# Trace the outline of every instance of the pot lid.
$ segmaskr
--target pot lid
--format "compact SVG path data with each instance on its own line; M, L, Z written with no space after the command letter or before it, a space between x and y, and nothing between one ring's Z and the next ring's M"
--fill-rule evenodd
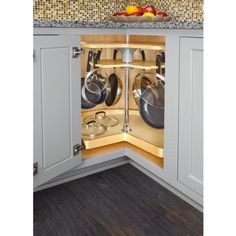
M142 94L140 98L141 99L145 101L148 104L152 106L160 108L164 108L165 98L165 90L162 81L159 80L156 85L147 86L147 87Z
M95 120L96 123L100 125L105 126L107 128L115 126L119 123L119 120L117 118L110 116L106 115L105 111L98 111L100 112L96 112L94 116L90 116L86 117L83 121L85 122L83 123L87 123L93 120Z
M96 121L95 120L91 120L83 124L82 125L82 135L86 136L90 136L88 137L92 138L94 137L102 134L105 133L106 129L106 127L100 124L96 123Z

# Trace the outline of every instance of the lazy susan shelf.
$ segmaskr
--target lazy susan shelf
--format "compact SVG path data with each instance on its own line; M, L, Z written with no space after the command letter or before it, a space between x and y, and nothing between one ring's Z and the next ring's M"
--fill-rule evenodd
M121 142L127 142L140 148L147 152L159 157L162 158L164 157L164 129L155 129L149 126L144 122L140 116L139 112L136 110L130 110L129 113L130 125L133 131L129 133L125 133L121 131L123 127L124 119L124 110L105 110L106 114L114 117L119 120L119 124L114 127L109 128L105 133L95 138L91 138L84 136L82 137L87 150L88 149L98 148L104 146ZM94 115L95 112L90 111L88 112L82 112L82 120L88 116Z
M85 42L81 42L81 47L93 49L100 48L127 48L138 49L142 49L157 50L162 51L166 48L165 47L162 43L162 45L154 45L146 43L122 43L118 42L108 43Z
M140 69L156 69L159 67L157 66L155 61L147 61L137 60L131 63L125 63L121 61L123 60L101 60L97 62L96 67L103 68L123 68L121 67ZM160 66L163 68L164 68L164 65ZM94 63L90 62L91 65L94 65L92 64Z

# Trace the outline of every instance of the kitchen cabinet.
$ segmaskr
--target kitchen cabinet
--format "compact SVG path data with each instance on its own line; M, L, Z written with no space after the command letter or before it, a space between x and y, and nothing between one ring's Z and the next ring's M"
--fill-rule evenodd
M38 173L34 177L34 184L41 189L45 186L51 186L76 178L76 172L81 174L77 176L83 176L108 168L110 159L112 162L111 167L115 167L115 159L121 163L121 156L126 156L122 163L130 163L135 166L166 187L195 206L202 205L200 188L195 186L194 180L201 181L201 174L202 164L194 152L200 150L201 135L198 141L195 136L200 134L201 125L194 119L200 111L200 103L194 104L201 99L197 89L201 90L201 82L196 80L202 68L202 61L198 44L190 45L192 41L203 40L196 37L197 33L189 33L195 38L179 37L190 35L184 31L177 31L173 34L164 30L160 35L153 30L138 32L137 30L121 31L112 29L108 30L76 30L63 31L63 29L56 29L55 34L50 33L51 29L41 30L34 37L34 131L34 161L38 167ZM156 70L154 60L155 50L164 49L166 54L165 73L166 77L165 88L165 129L155 129L145 125L138 112L138 107L133 98L132 92L129 96L129 113L132 131L131 133L121 132L124 119L125 101L124 91L119 103L107 109L102 103L93 109L85 110L81 108L81 78L85 73L85 63L88 50L85 45L90 43L90 49L96 40L103 43L105 48L109 41L109 49L103 48L103 57L98 66L107 69L113 72L114 62L106 61L112 54L113 46L112 41L125 44L129 34L133 46L138 43L134 40L140 40L139 44L150 44L146 55L149 62L141 63L137 49L133 63L125 64L119 59L116 68L122 78L123 68L132 67L128 70L131 75L128 86L132 90L132 86L135 70ZM105 110L108 115L116 115L121 121L117 127L109 130L99 138L92 139L83 137L81 133L81 125L86 117L93 115L100 110ZM85 47L85 53L73 59L73 50L75 48ZM87 147L74 156L74 147L82 148ZM196 48L195 53L189 52L191 47ZM195 106L193 115L192 110L188 110L190 106ZM190 158L187 154L191 149L193 154ZM190 160L194 168L188 169ZM197 130L189 132L196 124ZM194 93L189 92L192 86L194 86ZM100 46L94 46L93 50L97 50ZM189 84L189 75L193 83ZM125 79L123 78L123 89L125 86ZM191 123L186 126L186 120ZM193 141L189 141L190 136ZM196 144L199 149L195 149ZM192 180L190 184L189 176Z
M181 37L180 42L180 70L179 93L179 138L178 169L178 180L191 189L201 195L203 194L203 38L191 38Z
M35 173L34 182L35 187L42 184L62 173L81 163L81 153L74 155L75 147L79 148L81 144L81 138L80 113L80 96L76 89L80 87L80 81L77 76L80 72L80 58L72 58L72 48L80 45L80 37L76 36L35 36L34 39L34 169Z

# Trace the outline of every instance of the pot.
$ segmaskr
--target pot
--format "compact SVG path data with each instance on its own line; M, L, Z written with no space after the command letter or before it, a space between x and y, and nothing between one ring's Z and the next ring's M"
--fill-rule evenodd
M164 128L164 115L165 95L165 90L163 80L163 76L159 76L158 72L157 74L156 72L157 79L157 83L154 85L149 85L143 92L140 97L139 104L139 111L142 118L148 125L154 128Z
M84 82L86 74L90 71L90 63L92 60L93 56L93 52L91 51L89 51L88 54L86 69L86 73L84 77L81 78L81 108L85 109L89 109L94 107L97 105L94 103L90 102L87 98L85 91L85 89Z
M110 85L109 85L107 77L102 75L100 72L100 69L95 66L97 62L98 58L100 58L101 50L99 50L98 53L95 53L94 58L94 69L87 73L85 77L85 92L87 99L91 102L96 104L100 104L104 102L106 99L110 91Z

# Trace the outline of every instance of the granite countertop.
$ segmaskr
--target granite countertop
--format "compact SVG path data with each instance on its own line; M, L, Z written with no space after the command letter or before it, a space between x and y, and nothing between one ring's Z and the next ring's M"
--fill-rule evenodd
M120 23L108 21L102 22L91 22L69 21L60 21L52 20L48 21L34 20L33 25L35 27L41 27L62 28L99 28L130 29L139 29L143 28L148 29L203 29L203 22L193 21L180 21L158 22L154 22L132 23Z

